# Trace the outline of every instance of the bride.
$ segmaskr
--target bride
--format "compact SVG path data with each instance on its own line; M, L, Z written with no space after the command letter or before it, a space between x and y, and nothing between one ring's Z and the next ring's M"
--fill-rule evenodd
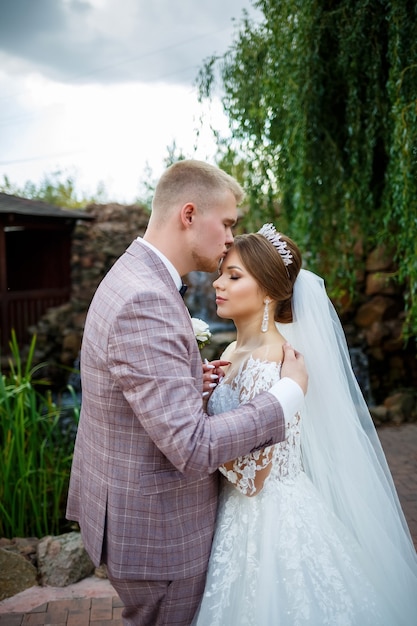
M309 375L309 385L304 408L287 423L285 441L231 461L219 468L224 477L204 596L192 626L413 626L417 613L417 557L381 446L364 400L352 371L343 331L336 313L327 296L322 279L301 267L301 255L294 242L267 223L258 233L238 236L222 264L219 276L214 283L218 316L234 320L238 336L221 357L231 363L208 401L208 414L221 412L251 401L254 395L268 389L279 377L284 344L287 340L304 355Z

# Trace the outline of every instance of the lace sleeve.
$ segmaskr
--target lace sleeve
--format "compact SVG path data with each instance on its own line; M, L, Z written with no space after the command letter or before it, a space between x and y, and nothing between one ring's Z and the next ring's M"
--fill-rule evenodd
M219 469L229 482L235 486L243 495L250 496L256 495L262 488L265 480L269 474L271 468L272 454L272 446L256 452L249 455L239 457L233 461L222 465Z
M235 486L243 495L250 496L256 495L262 488L265 480L270 472L271 468L273 445L261 450L256 451L248 455L242 456L221 466L219 470L231 484ZM230 386L234 392L238 394L239 404L249 402L255 395L270 388L280 375L280 364L273 362L263 362L250 358L231 383Z

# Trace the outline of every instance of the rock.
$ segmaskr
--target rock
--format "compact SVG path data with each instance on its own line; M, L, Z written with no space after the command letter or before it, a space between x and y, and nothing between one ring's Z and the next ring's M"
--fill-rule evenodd
M384 402L384 407L387 409L390 420L393 424L401 424L404 422L411 421L412 416L415 414L415 408L416 400L414 391L405 391L396 393L386 398Z
M81 347L81 336L79 332L74 331L70 331L63 336L62 345L62 349L60 357L60 361L65 365L69 367L73 366Z
M380 295L377 295L358 309L355 319L356 324L360 327L364 328L369 326L376 321L383 321L395 317L399 312L399 308L398 304L394 299Z
M392 295L398 293L399 289L397 285L394 281L393 274L389 272L374 272L368 274L366 279L366 283L365 294L369 296L379 294Z
M393 265L393 257L391 253L387 251L385 246L379 246L372 251L368 256L366 262L366 270L369 272L382 271L386 271L391 269Z
M384 323L378 320L374 320L364 331L364 335L368 346L373 348L374 347L381 347L382 341L390 335L390 331L386 323Z
M108 577L107 572L107 568L105 564L101 564L99 567L95 568L94 573L95 576L101 579L107 579Z
M394 353L400 354L404 348L403 321L402 319L396 318L388 321L384 323L389 331L389 337L382 342L382 346L385 353ZM403 363L405 363L405 358L400 358Z
M0 601L13 596L37 584L37 569L25 557L11 550L0 548Z
M83 545L80 533L76 532L71 532L66 534L58 536L48 536L40 540L38 547L38 567L41 584L59 587L64 587L79 581L93 573L95 568Z
M3 539L0 542L1 547L9 551L14 553L19 554L27 559L36 569L37 565L37 546L39 539L35 537L22 538L20 537L16 537L11 540Z
M2 548L8 552L12 552L23 557L28 561L37 569L37 545L40 540L36 537L29 537L27 538L15 537L12 539L4 538L0 538L0 548Z
M390 422L390 418L388 410L385 406L370 406L369 410L375 426L380 426Z

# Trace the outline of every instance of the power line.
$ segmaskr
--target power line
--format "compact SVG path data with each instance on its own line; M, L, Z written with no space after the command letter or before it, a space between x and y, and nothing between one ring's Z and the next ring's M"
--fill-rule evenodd
M73 75L71 81L77 81L80 79L95 75L111 69L153 56L163 52L167 52L171 50L175 49L214 35L232 28L229 26L224 28L191 38L187 40L176 43L163 47L136 55L120 61L85 72ZM17 98L30 92L30 90L26 90L26 91L18 93L0 96L0 101L10 99ZM184 71L183 69L165 75L164 77L169 77ZM150 82L154 82L160 78L154 79Z
M78 150L76 151L66 152L62 153L58 153L47 155L38 156L20 159L17 159L9 161L0 161L0 166L6 166L16 164L43 160L53 158L57 158L67 156L71 156L77 154L79 154L83 151Z
M161 53L165 53L190 44L197 41L231 29L231 25L221 29L193 37L183 41L165 46L124 59L90 71L77 74L73 76L72 81L77 81L83 78L96 75L111 69L139 61ZM6 166L43 160L62 157L80 153L82 151L72 151L74 152L59 153L48 155L43 155L6 161L0 161L0 166ZM0 126L12 126L30 120L36 120L46 112L41 110L38 114L23 115L15 118L4 119L0 121ZM189 71L198 69L198 65L194 65L154 77L152 81L142 81L146 83L154 83ZM31 92L28 90L18 93L6 95L0 97L0 102L8 99L17 98Z

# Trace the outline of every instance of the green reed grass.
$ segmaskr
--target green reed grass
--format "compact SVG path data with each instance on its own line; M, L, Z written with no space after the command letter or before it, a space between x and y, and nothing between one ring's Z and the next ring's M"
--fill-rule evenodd
M65 509L73 447L73 437L64 431L60 418L60 410L52 399L51 392L46 386L49 382L38 378L39 371L45 364L33 365L36 337L33 336L25 363L21 358L15 334L13 331L10 342L11 354L8 373L0 377L0 535L9 538L35 536L40 537L61 532L65 517ZM78 421L78 409L74 408L74 420ZM39 389L43 386L43 394Z

